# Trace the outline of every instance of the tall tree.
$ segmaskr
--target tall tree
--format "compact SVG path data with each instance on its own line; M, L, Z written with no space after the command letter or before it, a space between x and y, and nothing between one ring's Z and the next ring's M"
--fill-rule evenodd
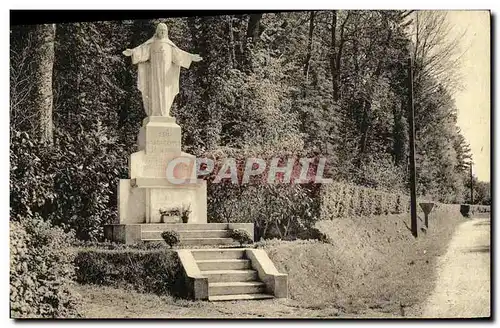
M35 109L38 114L38 127L40 140L46 144L52 144L53 140L53 122L52 118L53 102L53 93L52 82L54 58L55 24L42 24L35 27L33 36L35 51L34 55L35 71L35 79L33 82L36 88L34 103Z
M306 82L307 82L309 74L309 68L312 55L312 49L314 30L314 24L315 12L311 10L309 18L309 31L307 49L307 53L304 66L304 74L306 78Z

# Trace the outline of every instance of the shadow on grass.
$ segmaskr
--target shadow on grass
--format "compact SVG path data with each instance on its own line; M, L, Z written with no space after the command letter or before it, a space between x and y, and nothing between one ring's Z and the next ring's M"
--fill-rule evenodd
M424 233L427 233L428 227L425 226L425 223L422 217L418 215L417 216L417 222L420 221L420 224L417 223L417 226L421 228L418 230ZM410 226L408 225L406 221L403 221L403 222L405 226L408 231L412 232L412 230Z
M412 230L408 225L406 222L407 221L403 221L404 224L408 231L412 232Z
M471 247L467 249L464 250L464 252L475 253L489 253L490 251L490 246L488 245L480 245L482 246L477 246Z
M491 221L484 221L480 222L474 223L474 226L484 226L489 225L487 226L491 225Z

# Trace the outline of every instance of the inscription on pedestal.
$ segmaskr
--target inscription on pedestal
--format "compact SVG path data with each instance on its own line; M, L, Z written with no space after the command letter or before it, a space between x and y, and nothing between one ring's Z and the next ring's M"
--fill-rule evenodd
M180 151L181 147L181 129L177 124L173 123L146 122L146 125L141 128L138 137L138 144L139 150L144 150L148 153L160 153Z
M154 127L147 127L147 133L145 149L146 147L146 153L160 153L180 151L181 147L181 143L180 128L176 127L164 127L160 128Z
M145 177L152 177L167 178L167 169L168 163L172 157L167 154L162 154L154 153L152 154L146 154L144 157L144 161L142 164L142 175Z
M152 141L146 145L146 152L149 153L158 153L171 152L178 151L180 148L180 142L176 140L154 140L156 141Z

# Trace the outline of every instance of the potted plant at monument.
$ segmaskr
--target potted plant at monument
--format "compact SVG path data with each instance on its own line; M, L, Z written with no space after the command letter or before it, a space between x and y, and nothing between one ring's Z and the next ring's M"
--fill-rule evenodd
M188 223L190 212L191 214L190 205L189 203L187 206L183 204L181 210L181 218L183 223Z
M169 218L170 217L177 217L177 218L181 216L181 209L176 207L168 209L165 210L160 208L159 211L160 215L161 223L167 223L165 219L165 217Z

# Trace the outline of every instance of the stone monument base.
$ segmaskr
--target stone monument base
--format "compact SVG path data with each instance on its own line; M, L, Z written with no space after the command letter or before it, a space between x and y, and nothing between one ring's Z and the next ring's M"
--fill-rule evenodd
M169 223L173 218L166 216L162 216L161 212L178 206L189 205L191 212L187 223L207 223L207 213L206 182L187 185L171 185L166 178L137 178L135 179L120 179L118 195L118 202L119 224L126 224L155 223Z
M182 213L187 214L187 225L207 223L207 190L206 181L196 179L196 156L181 151L181 129L173 117L165 117L151 116L144 119L137 139L138 151L131 154L129 160L129 179L120 179L118 189L118 221L104 227L106 238L112 241L128 243L144 240L142 232L149 231L147 227L141 230L141 225L174 224L183 225Z
M213 245L239 245L236 241L231 238L230 233L230 229L243 229L247 231L252 241L254 237L254 228L253 223L206 223L202 224L192 223L155 223L150 224L112 224L104 226L104 234L106 239L112 241L119 243L132 244L140 242L164 242L160 234L164 231L177 231L180 237L180 245L188 246Z

